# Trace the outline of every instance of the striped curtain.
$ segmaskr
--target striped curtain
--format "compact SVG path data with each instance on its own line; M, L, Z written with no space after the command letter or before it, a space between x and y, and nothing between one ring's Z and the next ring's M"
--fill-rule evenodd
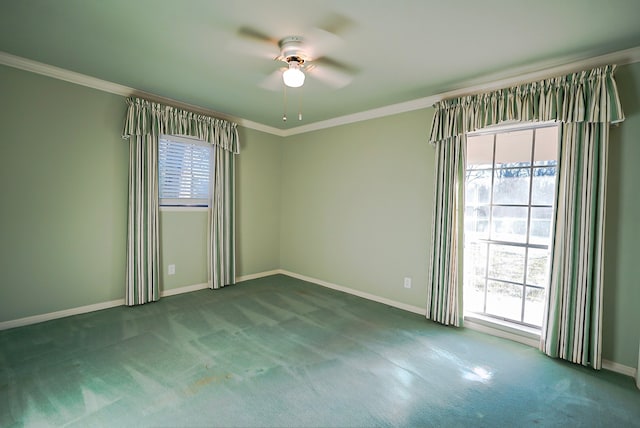
M131 135L129 139L130 152L129 161L129 180L127 254L126 273L126 292L125 301L127 305L135 305L158 300L159 262L158 203L158 184L157 139L149 135Z
M551 268L551 280L548 295L548 314L544 321L541 348L546 354L597 369L601 369L601 350L604 232L606 187L608 124L583 122L561 124L560 166L558 176L558 195L556 205L556 219Z
M209 209L209 283L212 289L235 283L235 256L234 161L240 147L236 124L223 120L130 96L127 100L128 107L122 136L130 141L130 152L127 254L126 305L137 305L157 300L159 295L158 173L157 164L158 137L162 134L190 136L211 143L215 152L214 172Z
M542 331L540 348L549 355L599 369L601 365L602 281L602 258L604 238L604 219L608 133L609 124L623 121L624 117L613 75L616 67L611 65L476 95L441 101L436 104L430 138L437 151L436 192L450 192L447 196L437 194L433 232L433 248L428 288L427 317L448 325L458 310L459 300L456 291L461 285L456 265L451 261L459 256L459 227L450 211L452 206L459 210L463 203L459 185L449 186L438 184L449 180L440 172L448 169L456 171L464 164L464 150L458 147L466 133L507 121L561 121L561 139L555 234L547 312ZM451 156L443 156L442 144L451 146ZM445 307L448 316L439 316ZM457 197L457 203L450 202Z
M234 154L220 147L215 147L215 167L212 173L214 178L211 182L212 188L210 192L209 215L209 254L208 258L209 262L208 268L209 276L208 282L210 288L215 289L235 283L235 227L234 223L235 213Z
M434 225L432 233L432 255L429 272L426 317L441 324L459 326L460 322L458 299L459 294L458 275L459 252L458 247L460 235L459 226L460 207L465 205L459 196L463 183L464 152L466 145L466 136L452 137L449 141L438 141L435 146L437 159L436 164L434 219Z

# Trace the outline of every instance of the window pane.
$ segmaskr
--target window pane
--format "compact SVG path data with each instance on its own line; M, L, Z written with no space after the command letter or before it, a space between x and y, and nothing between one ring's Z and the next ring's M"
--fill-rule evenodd
M527 217L528 211L527 207L493 207L493 213L491 235L491 240L526 243L527 235Z
M549 245L551 240L552 219L553 212L553 208L547 208L533 207L531 210L531 220L530 243L535 244Z
M465 261L464 266L465 278L478 277L483 279L483 287L484 285L484 278L486 275L487 243L471 242L466 242L464 253Z
M527 267L527 277L526 284L535 285L545 288L548 281L549 250L543 249L531 248L528 250Z
M535 168L534 173L532 185L532 205L546 205L553 206L555 197L556 169L555 167L542 167L540 168Z
M493 145L494 135L481 135L477 136L469 136L467 139L467 168L473 169L482 168L491 168L493 163Z
M495 281L489 281L487 287L487 291L486 312L489 314L518 321L521 321L522 305L522 286Z
M491 187L492 169L487 170L469 170L466 172L465 189L465 204L468 205L489 204L491 195Z
M558 130L557 126L550 127L541 128L535 129L535 142L534 161L534 165L557 165L558 149Z
M493 279L497 279L521 283L524 281L524 270L525 248L505 245L491 244L489 247L489 277Z
M478 239L487 239L489 235L489 214L490 210L489 206L479 206L481 207L465 206L465 233L469 238Z
M529 201L529 192L530 168L511 168L509 169L497 169L495 172L493 202L495 204L511 204L528 205Z
M513 166L523 166L530 165L532 156L533 129L528 130L500 133L496 135L495 163L496 167Z
M473 284L469 285L465 285L464 296L464 311L467 312L484 313L484 280L481 284L479 278Z
M487 248L487 244L475 242L467 242L465 246L464 255L464 289L464 309L474 312L484 312L484 291L486 272Z
M544 312L545 296L545 290L536 288L526 287L526 296L524 316L523 322L537 326L542 326L542 320Z

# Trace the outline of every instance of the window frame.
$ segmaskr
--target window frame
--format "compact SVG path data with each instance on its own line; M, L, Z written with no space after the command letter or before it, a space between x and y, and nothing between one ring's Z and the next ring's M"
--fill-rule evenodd
M525 242L494 240L490 232L485 239L467 240L466 223L466 214L463 215L463 266L467 243L475 242L485 245L486 254L485 258L483 300L482 313L464 308L464 319L479 320L498 326L510 326L518 330L529 333L540 332L541 326L525 322L525 310L527 298L527 291L531 289L542 290L547 294L549 286L549 272L547 271L546 285L542 286L528 282L529 262L529 249L543 249L547 251L547 261L549 268L553 251L553 237L555 226L555 218L558 181L558 172L560 161L560 127L557 121L550 122L502 124L489 127L476 131L468 133L467 137L486 135L493 135L492 150L492 162L489 168L480 168L475 170L488 171L491 175L490 201L486 204L489 210L487 227L491 232L493 228L493 212L495 207L513 206L527 208L527 214ZM531 156L529 165L525 167L528 171L529 177L528 200L527 204L494 203L496 171L517 167L496 165L496 157L497 135L506 133L533 130L531 146ZM489 270L491 245L504 245L525 248L522 283L509 281L503 278L493 278ZM502 283L513 284L521 287L520 321L495 314L487 313L487 295L490 281L497 281ZM557 135L556 165L536 165L535 155L536 145L536 129L556 127ZM555 167L553 201L551 206L533 203L533 191L535 170L551 166ZM549 241L547 245L531 242L532 230L532 211L536 208L552 208ZM474 169L469 169L466 160L464 167L463 195L466 191L468 172ZM465 200L463 212L470 208ZM467 283L463 273L463 289Z

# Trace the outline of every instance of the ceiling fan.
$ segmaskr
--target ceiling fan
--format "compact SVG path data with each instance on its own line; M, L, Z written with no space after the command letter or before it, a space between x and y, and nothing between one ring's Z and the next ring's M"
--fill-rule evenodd
M275 71L260 83L263 88L271 90L278 90L284 85L295 88L303 85L307 74L334 88L340 88L349 84L358 70L352 66L322 55L324 51L335 45L339 38L335 32L337 27L335 24L332 29L314 28L308 32L310 37L306 37L295 35L277 39L251 28L243 27L238 30L238 34L245 38L277 46L280 52L274 59L285 63L285 66Z

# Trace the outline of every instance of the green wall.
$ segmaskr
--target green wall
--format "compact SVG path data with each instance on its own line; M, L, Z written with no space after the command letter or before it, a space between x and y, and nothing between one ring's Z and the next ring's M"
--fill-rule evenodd
M605 265L604 269L605 285L604 293L603 358L631 367L637 367L640 335L640 196L639 190L640 176L640 62L617 69L616 76L620 97L626 118L622 124L611 128L610 138L608 171L605 254Z
M208 274L206 259L207 253L207 226L208 216L206 208L196 210L173 208L168 210L161 208L159 225L160 229L160 259L161 273L160 288L164 291L190 285L203 284L207 282ZM171 264L175 265L175 275L169 275L167 267Z
M2 195L0 214L0 321L9 320L123 298L124 294L126 209L128 146L119 136L125 111L124 98L76 85L0 66L0 147Z
M278 269L280 265L280 257L279 253L280 241L281 159L282 138L245 128L239 128L239 134L241 145L241 152L237 169L236 205L238 226L236 231L237 235L237 274L241 276Z
M429 227L432 214L433 184L433 151L427 142L432 110L421 110L290 137L286 139L283 150L281 240L281 267L289 271L418 307L425 307L430 232ZM403 277L412 277L412 289L403 288Z

